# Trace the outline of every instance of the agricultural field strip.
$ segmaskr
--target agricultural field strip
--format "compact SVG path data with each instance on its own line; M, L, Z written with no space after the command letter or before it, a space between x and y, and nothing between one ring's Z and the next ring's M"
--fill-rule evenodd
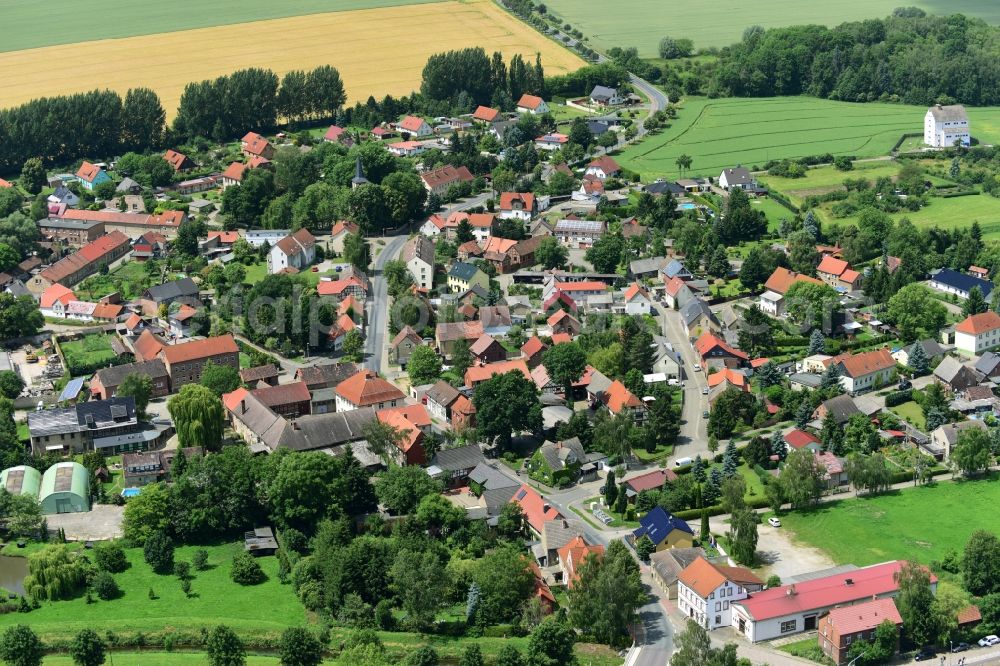
M173 0L167 3L132 2L128 0L106 0L80 13L78 3L71 0L50 0L44 3L33 3L20 0L0 0L0 14L4 19L0 26L0 52L5 52L98 40L123 38L332 12L338 12L430 3L441 0L296 0L292 2L274 2L270 0L241 0L238 4L227 0ZM73 21L63 20L71 14Z
M330 13L114 40L105 40L0 54L0 70L7 74L0 83L0 107L15 105L43 95L84 91L96 88L112 88L123 93L130 87L145 85L158 91L169 117L174 115L184 84L252 66L270 68L280 75L292 69L307 69L328 63L340 69L350 103L369 96L404 95L419 87L420 75L427 57L446 46L451 49L482 45L502 51L507 58L517 52L532 58L539 51L548 74L566 73L584 65L583 61L486 0L459 3L450 1L412 6ZM63 64L73 61L100 62L103 66L75 71L73 77L67 77Z

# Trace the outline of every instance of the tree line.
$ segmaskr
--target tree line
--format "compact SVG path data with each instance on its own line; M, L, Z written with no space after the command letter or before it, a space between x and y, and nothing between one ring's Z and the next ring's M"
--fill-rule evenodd
M17 172L28 158L41 157L47 164L67 164L87 155L111 155L123 150L143 151L157 146L161 143L165 125L165 113L156 92L145 88L128 90L124 100L116 91L98 90L70 95L39 98L17 107L0 110L0 172Z
M668 70L665 80L691 94L700 92L713 96L764 97L784 95L805 95L852 102L891 101L911 104L960 103L971 105L992 105L1000 102L1000 63L997 58L999 29L963 15L929 16L920 9L904 8L886 18L844 23L833 28L812 25L765 29L755 25L746 30L741 41L721 50L717 62L697 64L683 63Z

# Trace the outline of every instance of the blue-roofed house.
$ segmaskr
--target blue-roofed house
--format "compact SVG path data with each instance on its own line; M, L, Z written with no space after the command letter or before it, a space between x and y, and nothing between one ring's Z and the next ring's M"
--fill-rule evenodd
M636 540L646 536L652 541L658 551L674 548L689 548L693 546L694 532L686 522L676 517L658 505L640 519L640 527L633 532Z
M689 280L694 278L693 274L686 268L682 262L676 259L672 259L661 271L661 278L665 284L674 277L678 277L682 280Z
M932 288L950 294L954 294L960 298L968 298L971 289L978 286L984 297L988 299L993 287L993 282L947 268L943 268L930 278L929 284Z

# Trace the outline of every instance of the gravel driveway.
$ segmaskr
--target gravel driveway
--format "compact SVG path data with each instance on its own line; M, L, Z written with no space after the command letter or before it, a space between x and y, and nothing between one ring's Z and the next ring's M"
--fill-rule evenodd
M835 567L836 563L821 551L815 548L794 543L785 528L774 528L766 523L758 525L758 539L757 552L762 562L766 563L759 572L765 578L771 575L776 575L783 579L793 576Z

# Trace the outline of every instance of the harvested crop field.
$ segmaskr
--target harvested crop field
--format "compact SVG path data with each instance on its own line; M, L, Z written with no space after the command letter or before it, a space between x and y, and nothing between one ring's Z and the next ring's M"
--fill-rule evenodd
M419 87L422 69L428 56L446 50L483 45L488 51L501 50L507 58L518 52L531 59L539 52L548 75L573 71L585 63L504 11L489 0L473 0L327 13L110 40L103 40L0 53L0 107L9 107L37 97L109 87L124 93L129 87L146 86L157 90L169 117L174 114L185 84L249 67L269 68L279 74L329 63L340 70L351 103L369 96L404 95Z

